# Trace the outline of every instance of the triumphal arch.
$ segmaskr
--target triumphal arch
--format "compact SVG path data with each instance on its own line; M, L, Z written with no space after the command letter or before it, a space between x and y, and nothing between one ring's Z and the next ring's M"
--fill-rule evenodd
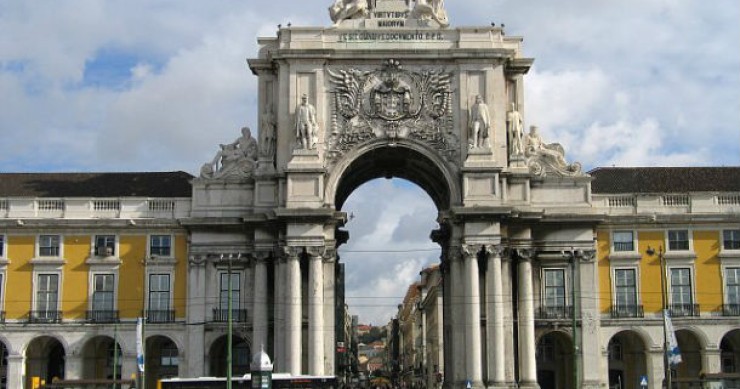
M222 145L213 160L204 164L194 186L192 218L183 221L192 232L188 300L205 302L188 309L190 323L207 323L221 300L218 271L230 266L244 277L234 297L249 311L237 330L257 350L262 344L274 360L276 370L295 374L330 375L335 373L336 249L345 241L343 203L357 186L378 177L398 177L416 183L430 195L439 210L439 228L429 235L442 248L441 265L444 277L444 380L447 387L537 387L534 295L541 293L537 271L542 263L579 263L579 290L596 292L596 267L593 261L595 219L590 210L590 179L577 163L568 162L562 146L544 141L528 116L524 107L525 77L534 61L521 53L522 38L506 36L501 27L451 27L442 0L339 0L329 5L330 27L281 27L275 37L259 39L259 54L247 63L259 80L259 128L254 135L246 127L233 143ZM599 317L595 297L579 305L583 344L598 344ZM207 359L210 345L223 328L191 326L188 351L203 350ZM588 387L599 380L597 347L589 347L583 356L583 387ZM188 358L190 372L207 374L196 356Z

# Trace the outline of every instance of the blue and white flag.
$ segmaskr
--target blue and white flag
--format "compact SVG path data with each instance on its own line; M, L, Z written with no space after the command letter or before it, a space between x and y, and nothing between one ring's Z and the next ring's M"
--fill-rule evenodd
M137 319L136 336L136 344L137 360L138 370L143 373L145 368L144 358L143 337L143 321L142 317Z
M664 317L666 329L666 334L668 341L668 348L666 351L668 359L670 365L673 366L677 365L682 362L680 351L675 333L670 316L669 311L664 309Z

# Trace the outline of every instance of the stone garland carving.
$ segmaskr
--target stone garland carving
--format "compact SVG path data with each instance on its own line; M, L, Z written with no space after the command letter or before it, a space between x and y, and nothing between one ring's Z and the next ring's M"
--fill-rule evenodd
M531 126L530 131L525 137L525 156L531 173L544 178L549 172L561 176L578 176L583 175L580 163L568 164L565 158L565 152L563 147L558 143L546 144L539 134L536 126Z
M382 68L374 71L364 71L356 69L327 70L333 87L334 101L332 106L331 134L327 138L328 149L327 158L332 164L347 152L368 141L380 138L386 138L392 143L400 139L414 139L422 142L437 150L451 162L459 156L459 139L453 132L451 103L452 97L452 73L441 70L424 69L417 72L404 69L397 60L389 59Z
M251 135L251 130L247 127L243 127L241 131L243 135L231 143L224 145L220 145L220 149L212 161L203 165L200 171L200 177L208 179L245 178L251 177L256 167L259 150L257 142Z

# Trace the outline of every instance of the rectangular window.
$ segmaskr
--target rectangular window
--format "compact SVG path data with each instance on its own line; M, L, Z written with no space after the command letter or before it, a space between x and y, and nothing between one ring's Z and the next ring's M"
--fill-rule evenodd
M39 235L39 257L60 257L60 244L61 240L59 235Z
M115 255L116 239L114 235L97 235L95 238L95 251L96 255L101 256L111 256Z
M728 250L740 250L740 230L724 230L723 233L723 249Z
M54 313L58 310L58 298L59 278L59 274L39 274L37 281L36 309L41 317L46 317L51 318Z
M95 274L93 278L93 297L92 301L93 305L93 311L114 311L114 274Z
M740 268L726 268L726 304L736 307L740 307Z
M615 302L618 310L622 313L630 313L630 310L636 309L637 303L636 273L635 269L615 269L615 288L616 300Z
M152 235L150 238L150 256L154 256L171 257L172 251L171 246L172 248L171 235Z
M232 311L240 308L240 273L231 273L232 305ZM228 273L222 273L220 283L220 309L225 312L229 311L228 310L228 300L229 296L228 291L229 285L228 278Z
M689 251L689 235L688 230L668 230L668 246L669 250L674 251Z
M615 252L629 252L634 251L634 239L632 231L615 231L613 234L613 244Z
M671 313L675 316L690 316L694 314L693 306L692 289L691 272L689 268L671 268L670 273L671 299Z
M154 311L169 311L170 307L170 274L151 274L149 280L149 310Z
M542 318L549 319L564 318L568 316L565 297L565 273L564 269L544 269L544 279L543 294L544 300L541 309L541 314Z
M0 235L0 258L4 258L5 256L5 237L4 235Z

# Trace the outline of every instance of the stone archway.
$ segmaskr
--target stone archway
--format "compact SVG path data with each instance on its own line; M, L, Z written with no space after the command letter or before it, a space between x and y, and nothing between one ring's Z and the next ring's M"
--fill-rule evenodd
M542 389L564 389L573 387L573 346L572 339L566 334L560 331L550 331L541 336L537 345L537 371L538 383Z
M615 389L638 389L639 378L647 374L646 348L642 337L634 331L626 330L615 334L610 340L607 347L608 353L609 387Z
M63 345L58 339L48 336L41 336L33 339L28 345L25 352L27 385L30 387L30 381L31 377L39 377L47 382L51 382L55 378L64 378L65 366L65 350Z
M702 345L699 336L690 330L684 329L676 331L676 337L681 354L682 362L673 367L674 372L677 379L684 379L695 380L699 379L702 368Z
M250 344L244 339L238 336L232 336L232 372L233 376L240 376L250 372L251 352ZM214 341L209 350L209 371L211 376L226 377L227 356L228 352L227 347L227 337L225 334Z
M740 329L735 329L724 335L720 343L721 359L721 373L736 373L740 371Z
M178 377L180 362L180 352L175 342L171 339L162 335L155 335L147 338L146 343L146 363L145 367L147 383L147 387L155 387L157 380L165 378L171 378Z
M120 343L116 344L113 338L106 336L96 336L89 339L81 349L82 361L82 378L89 379L113 379L114 377L120 379L122 376L123 358L123 354Z

